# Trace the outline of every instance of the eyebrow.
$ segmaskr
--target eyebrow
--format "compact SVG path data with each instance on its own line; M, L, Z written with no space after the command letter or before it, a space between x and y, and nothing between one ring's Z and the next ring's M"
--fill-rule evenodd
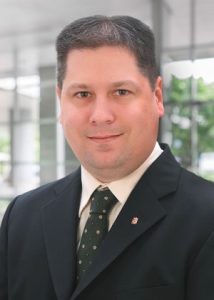
M84 89L88 89L88 85L87 85L83 83L71 83L68 88L69 90L72 89L79 88Z
M131 85L136 87L136 84L131 80L127 80L123 81L115 82L112 84L114 87L120 87L124 85Z

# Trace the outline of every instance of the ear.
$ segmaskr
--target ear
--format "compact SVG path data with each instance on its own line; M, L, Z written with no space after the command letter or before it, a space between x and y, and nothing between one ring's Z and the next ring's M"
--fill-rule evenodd
M57 85L56 88L56 92L57 98L59 102L60 112L58 118L58 119L61 124L61 92L62 92L60 87Z
M164 114L163 96L162 93L162 79L159 75L156 81L154 93L157 107L159 117L161 118Z
M57 84L56 89L56 94L59 100L61 99L61 94L62 90L61 89Z

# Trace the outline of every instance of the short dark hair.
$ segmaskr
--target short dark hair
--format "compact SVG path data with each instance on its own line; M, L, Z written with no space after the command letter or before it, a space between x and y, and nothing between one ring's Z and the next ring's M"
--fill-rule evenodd
M149 27L136 18L128 16L114 16L110 17L98 15L78 19L68 25L61 31L56 40L57 62L57 83L60 88L62 87L66 71L66 64L68 52L74 49L92 48L97 48L103 46L119 46L129 49L134 55L138 65L143 74L148 78L152 88L154 88L157 76L158 76L155 55L155 42L153 33Z

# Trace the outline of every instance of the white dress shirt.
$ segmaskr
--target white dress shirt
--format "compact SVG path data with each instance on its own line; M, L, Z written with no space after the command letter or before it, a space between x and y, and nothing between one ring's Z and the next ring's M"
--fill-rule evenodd
M112 182L105 185L101 182L94 178L82 165L81 168L82 193L80 202L79 215L80 219L78 231L78 241L79 241L89 214L90 206L90 198L93 192L100 186L108 186L108 187L118 200L117 204L114 206L109 215L109 229L110 229L117 217L128 198L130 194L141 177L152 163L158 158L163 151L160 147L158 143L156 142L155 146L152 152L148 158L143 162L143 164L130 174L123 178Z

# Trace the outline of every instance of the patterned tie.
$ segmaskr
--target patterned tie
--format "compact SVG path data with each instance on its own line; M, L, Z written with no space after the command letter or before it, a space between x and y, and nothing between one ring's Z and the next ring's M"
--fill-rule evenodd
M90 213L83 232L77 254L77 281L79 281L83 276L92 263L97 249L101 243L108 231L108 215L113 207L117 201L116 197L114 196L108 188L99 188L91 195L91 200Z

